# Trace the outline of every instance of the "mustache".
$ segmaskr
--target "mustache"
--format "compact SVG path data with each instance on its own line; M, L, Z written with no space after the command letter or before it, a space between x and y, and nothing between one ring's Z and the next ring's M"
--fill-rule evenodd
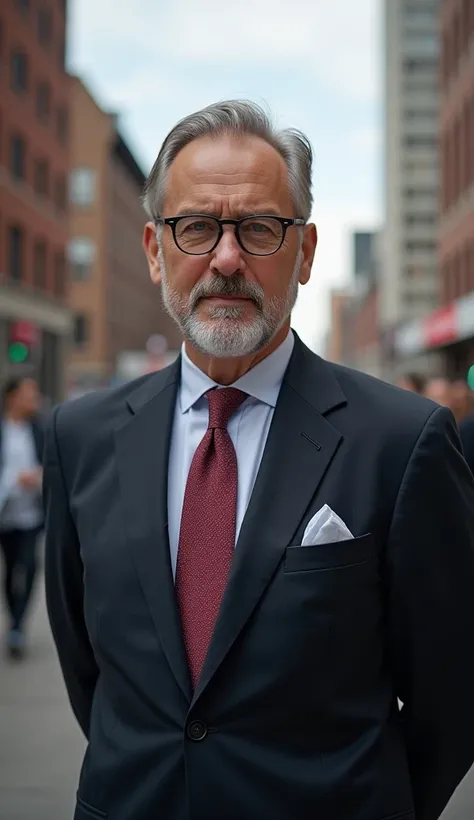
M261 311L264 305L264 294L263 290L259 285L247 281L239 273L229 277L217 274L210 279L200 282L192 289L190 296L190 305L191 311L194 311L200 299L218 296L231 297L238 297L252 300Z

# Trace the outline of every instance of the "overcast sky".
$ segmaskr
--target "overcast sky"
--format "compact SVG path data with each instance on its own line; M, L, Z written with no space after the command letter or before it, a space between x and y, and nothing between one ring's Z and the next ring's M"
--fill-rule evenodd
M379 0L237 0L233 3L210 0L70 0L69 69L81 76L104 109L120 113L120 129L146 173L149 169L167 132L180 117L222 98L247 97L270 106L279 125L299 127L308 134L314 149L314 218L320 239L310 284L302 288L292 323L307 343L319 350L328 320L328 291L348 281L350 269L350 230L378 227L381 216L381 25Z

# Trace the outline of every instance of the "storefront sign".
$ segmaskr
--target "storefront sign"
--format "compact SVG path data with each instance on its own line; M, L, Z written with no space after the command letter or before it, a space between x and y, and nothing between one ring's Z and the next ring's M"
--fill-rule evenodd
M423 322L423 346L426 348L438 347L455 341L457 337L457 315L455 303L445 308L441 308L426 318Z
M406 357L428 350L435 349L455 342L474 337L474 291L444 308L440 308L428 316L400 327L397 331L395 339L396 354Z

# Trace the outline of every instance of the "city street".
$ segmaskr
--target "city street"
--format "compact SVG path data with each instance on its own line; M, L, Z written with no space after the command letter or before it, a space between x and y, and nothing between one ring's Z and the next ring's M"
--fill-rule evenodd
M7 663L2 653L0 661L0 820L71 820L74 797L84 745L81 735L70 712L49 631L42 593L38 590L31 633L31 649L27 660L20 664ZM474 772L466 778L441 820L472 820L474 809ZM4 632L4 622L0 619L2 636Z
M6 661L2 648L0 659L0 820L71 820L79 770L84 749L84 743L70 711L50 635L39 583L30 638L31 649L27 659L22 664ZM3 641L4 625L2 612L1 635Z

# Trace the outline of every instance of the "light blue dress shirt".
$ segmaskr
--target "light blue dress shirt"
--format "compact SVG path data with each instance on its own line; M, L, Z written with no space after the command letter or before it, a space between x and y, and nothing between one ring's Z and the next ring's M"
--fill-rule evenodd
M228 430L236 451L238 470L238 492L236 526L236 541L248 506L262 458L282 381L294 347L294 337L291 330L283 343L273 352L235 382L232 386L241 390L249 395L230 420ZM218 385L190 361L183 347L180 386L178 392L171 440L168 479L168 510L169 536L173 576L176 570L180 526L186 483L193 456L208 427L208 401L204 394Z

